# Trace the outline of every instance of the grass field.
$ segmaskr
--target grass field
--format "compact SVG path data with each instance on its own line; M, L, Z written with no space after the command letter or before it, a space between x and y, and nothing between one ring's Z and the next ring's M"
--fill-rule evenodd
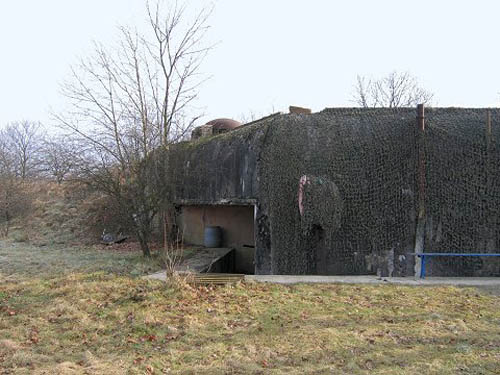
M34 247L28 243L0 242L0 374L11 374L283 374L500 374L500 298L469 289L447 287L421 288L386 285L301 285L291 286L245 283L222 287L194 286L181 282L169 284L137 277L158 269L158 261L144 261L137 251L101 250L94 248Z

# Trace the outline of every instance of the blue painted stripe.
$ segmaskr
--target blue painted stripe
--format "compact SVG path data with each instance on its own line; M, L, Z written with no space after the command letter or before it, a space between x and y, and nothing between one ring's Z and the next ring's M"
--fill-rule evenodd
M422 256L500 256L500 253L410 253L411 255Z

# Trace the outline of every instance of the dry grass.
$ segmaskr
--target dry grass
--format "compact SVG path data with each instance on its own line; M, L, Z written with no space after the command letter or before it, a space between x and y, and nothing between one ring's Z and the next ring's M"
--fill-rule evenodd
M59 271L52 275L37 268L38 272L15 273L16 277L7 276L3 261L0 268L3 278L0 287L0 373L31 374L146 374L150 373L197 374L347 374L500 374L500 299L474 290L443 287L433 288L417 288L396 286L316 285L284 286L246 283L219 287L194 287L179 281L170 285L161 282L123 276L133 262L121 264L121 276L114 273L120 267L108 268L111 259L93 258L94 267L73 268L71 273ZM2 253L17 252L18 248L8 247ZM101 267L107 272L92 272ZM80 261L67 262L81 265Z
M68 245L36 246L29 243L21 243L12 241L0 240L0 281L20 279L24 280L28 277L48 277L75 272L90 272L101 271L132 276L140 276L160 270L163 262L157 254L151 259L145 259L140 252L138 244L128 243L123 245L105 246L101 245L89 246L72 246Z
M77 243L82 241L89 242L95 242L96 239L84 234L86 219L85 211L82 207L82 200L67 197L70 191L79 190L69 184L65 184L59 185L53 182L36 181L25 185L26 194L31 200L27 214L19 217L12 222L12 227L10 233L9 238L17 242L24 243L34 243L40 245L51 246L61 244Z

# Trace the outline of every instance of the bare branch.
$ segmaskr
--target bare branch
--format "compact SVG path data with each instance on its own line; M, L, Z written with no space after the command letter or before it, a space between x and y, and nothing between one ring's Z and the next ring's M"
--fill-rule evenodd
M431 104L433 97L432 93L420 87L416 79L410 73L406 72L401 73L394 71L386 76L374 81L358 75L356 84L354 88L353 101L356 105L366 108L373 107L386 107L390 108L405 107L412 107L418 104Z
M148 237L152 220L165 194L157 194L142 170L149 169L144 164L155 149L183 139L200 116L194 105L200 85L206 80L200 73L201 63L212 47L203 44L212 8L203 8L190 19L186 3L174 3L164 9L159 2L145 3L149 33L141 34L133 27L119 27L120 39L114 47L105 47L95 42L93 56L82 60L73 70L72 78L61 88L71 106L65 114L54 115L60 126L70 131L84 150L78 163L80 175L85 177L97 189L114 198L122 206L124 215L129 215L146 254Z

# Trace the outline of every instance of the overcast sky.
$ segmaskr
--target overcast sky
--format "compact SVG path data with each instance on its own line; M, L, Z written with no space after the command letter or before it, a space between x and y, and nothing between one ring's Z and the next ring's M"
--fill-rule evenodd
M352 106L352 90L357 74L378 77L393 70L408 71L419 79L423 87L433 92L438 106L469 106L473 107L496 106L500 103L500 50L497 43L500 33L500 1L422 1L352 0L348 1L236 0L218 0L210 22L212 28L208 36L211 41L219 43L209 56L202 68L211 78L201 89L198 105L204 109L206 121L219 117L239 118L251 111L263 115L295 105L309 107L318 112L325 107ZM144 0L0 0L0 126L8 122L21 119L39 120L50 126L49 107L59 110L65 106L59 91L59 85L68 75L70 65L90 52L92 39L110 44L117 35L116 26L122 24L140 24L144 19ZM206 3L200 0L191 2L198 7Z

